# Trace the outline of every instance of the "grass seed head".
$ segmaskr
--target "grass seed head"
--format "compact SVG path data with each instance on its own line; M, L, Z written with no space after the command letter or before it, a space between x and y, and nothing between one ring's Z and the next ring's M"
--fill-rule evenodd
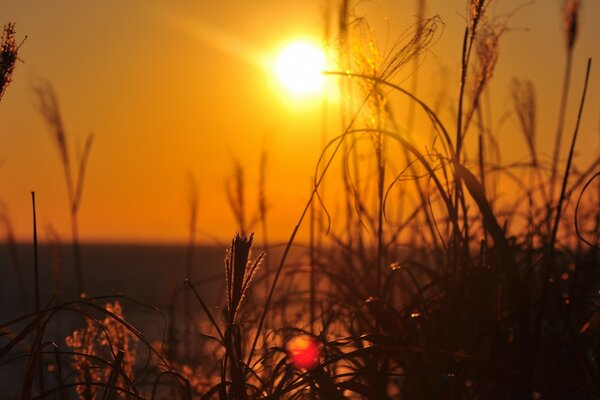
M0 100L1 100L7 87L12 80L12 77L15 65L18 58L18 51L19 47L16 43L15 38L15 23L7 23L4 27L3 34L0 41Z
M535 89L532 82L528 80L524 81L514 78L511 84L511 95L515 112L519 121L523 133L530 151L533 165L537 165L536 138L536 104Z
M79 399L97 398L98 386L91 384L95 382L107 382L112 370L103 364L98 364L95 358L102 358L106 360L111 360L118 350L123 350L125 355L121 367L123 372L129 379L133 378L133 367L136 357L136 346L138 339L125 325L113 318L112 314L124 320L122 307L116 300L114 304L109 303L105 304L106 317L98 321L91 318L86 318L86 324L85 328L78 329L65 339L67 345L74 353L71 359L71 366L77 373L75 380L79 384L76 389ZM125 381L121 375L118 380L118 385L122 387L127 386Z
M225 263L228 307L227 308L228 315L230 322L235 322L235 319L240 309L241 304L247 292L257 270L261 257L255 261L251 259L251 252L253 233L248 238L244 233L234 235L230 249L226 252Z
M563 8L563 15L564 33L566 42L567 50L571 52L573 48L577 39L579 26L579 17L580 7L581 3L580 0L565 0Z

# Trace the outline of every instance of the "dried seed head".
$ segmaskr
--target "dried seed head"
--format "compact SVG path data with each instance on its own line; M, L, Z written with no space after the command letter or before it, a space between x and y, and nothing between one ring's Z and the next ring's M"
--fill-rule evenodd
M532 81L522 81L516 78L512 80L511 89L511 95L515 112L518 118L523 133L529 148L533 165L537 165L537 160L535 142L536 132L536 105L535 90Z
M497 31L488 25L486 25L486 28L478 34L476 44L476 51L478 59L479 74L478 79L482 80L486 82L491 79L500 52L499 45L499 37L503 30Z
M474 36L478 25L485 13L485 8L487 4L486 0L470 0L468 13L469 19L469 29L472 36Z
M52 85L48 82L44 82L34 87L34 91L37 96L40 111L58 148L62 163L66 168L70 168L70 160L67 145L66 134L59 107L58 99Z
M376 127L380 126L383 118L389 111L388 96L381 86L381 81L392 82L399 72L410 62L429 49L431 45L439 36L439 28L444 25L439 16L420 20L405 31L392 45L386 52L381 51L374 38L374 31L363 17L353 20L351 33L353 38L351 51L352 69L358 74L374 78L374 80L359 80L358 84L362 93L368 97L368 110L365 116L368 126ZM380 143L376 142L376 150L380 151Z
M0 99L1 99L9 83L11 82L14 69L18 56L17 56L19 47L16 43L14 35L15 33L15 23L8 23L4 26L4 30L0 42Z
M247 237L243 233L235 235L230 248L227 252L225 258L225 263L228 307L227 311L230 322L233 323L250 284L258 268L262 255L255 261L251 259L251 250L253 234Z
M500 36L506 31L506 20L499 23L493 23L484 20L481 24L474 41L475 53L477 58L475 63L472 64L472 79L469 84L468 93L471 105L467 110L465 117L465 127L468 126L472 118L479 103L479 100L487 84L492 78L500 52L499 42Z
M90 385L91 381L107 382L112 372L112 368L105 368L104 364L98 363L98 359L111 360L118 350L123 350L125 354L121 365L122 371L127 379L120 375L116 384L125 388L127 380L133 379L133 366L135 362L138 338L121 322L115 319L111 314L125 321L121 305L117 301L113 304L109 303L105 305L106 318L98 320L91 318L86 318L86 326L73 331L72 335L65 338L67 346L72 349L74 353L71 357L71 366L77 373L74 379L77 384L76 391L80 398L97 398L98 386Z
M567 50L570 51L572 50L576 41L578 33L578 24L580 8L581 3L580 0L565 0L563 7L563 13L564 33L566 42Z
M392 45L388 51L381 52L374 38L374 31L364 18L356 19L352 25L353 30L352 34L356 39L352 44L352 57L355 69L358 73L375 77L384 80L392 80L395 74L416 57L428 50L432 44L439 36L440 26L444 26L442 21L438 16L420 20L404 32Z

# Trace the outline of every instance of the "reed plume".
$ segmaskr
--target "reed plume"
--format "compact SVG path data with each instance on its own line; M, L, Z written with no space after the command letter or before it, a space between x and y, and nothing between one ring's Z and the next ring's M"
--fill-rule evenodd
M255 261L251 260L251 250L253 234L248 237L243 233L234 235L230 249L226 252L225 261L226 289L227 299L226 315L227 325L224 336L226 351L226 358L229 364L229 372L232 383L231 394L233 398L242 400L248 398L246 390L246 377L243 354L242 333L237 318L244 300L263 256L259 256Z
M69 206L74 264L78 293L80 296L84 291L84 280L82 268L79 239L79 234L78 213L81 202L85 177L85 173L94 137L91 133L88 135L85 142L84 147L75 169L75 179L72 170L72 161L67 143L67 136L62 119L57 97L53 88L48 82L47 84L35 86L34 91L38 98L38 102L39 108L58 150L62 165L66 183Z
M468 28L471 33L471 37L474 37L477 30L478 25L482 18L485 14L485 10L487 6L490 1L482 0L472 0L468 2L468 6L469 10L468 11L469 23Z
M581 2L580 0L566 0L563 5L563 27L565 39L565 43L568 51L572 51L578 36L579 26L579 17Z
M532 82L528 80L524 81L514 78L511 84L511 95L514 108L516 114L523 134L528 146L530 153L531 161L533 166L537 166L536 137L536 104L535 89Z
M227 309L228 319L231 323L235 323L237 316L246 294L257 271L263 256L262 254L255 262L251 258L251 249L253 238L253 233L248 238L244 233L236 234L229 249L226 254L225 261L226 280L227 290Z
M476 111L480 106L481 97L488 84L493 76L500 53L499 39L506 30L506 20L499 23L490 22L485 20L479 22L480 27L474 41L474 46L476 59L472 69L472 81L469 87L470 106L465 117L462 135L465 135Z
M12 77L16 63L18 59L18 53L20 46L16 44L15 35L15 23L11 22L5 25L2 36L0 39L0 101L2 98L6 89L12 80Z

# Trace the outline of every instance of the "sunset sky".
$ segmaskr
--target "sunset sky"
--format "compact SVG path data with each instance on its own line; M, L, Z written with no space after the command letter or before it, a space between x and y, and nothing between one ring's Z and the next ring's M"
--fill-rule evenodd
M19 240L28 240L31 234L30 191L36 190L41 237L50 223L65 242L70 237L67 198L60 158L38 109L33 88L41 82L51 82L57 94L73 154L82 147L87 133L94 132L95 140L90 157L80 214L80 230L83 241L178 242L187 238L187 212L188 175L193 173L198 183L200 241L230 238L236 227L225 196L225 179L231 174L234 157L239 159L247 172L247 196L253 212L260 154L264 147L269 155L267 195L271 209L269 224L273 240L287 239L310 193L310 183L321 146L322 100L319 96L297 99L283 89L274 72L273 57L286 43L300 37L319 43L323 38L323 1L287 0L229 1L50 1L2 0L1 23L15 21L18 40L26 36L12 83L0 103L0 196ZM500 15L517 10L508 25L512 29L501 38L501 54L490 91L496 120L511 110L509 84L513 77L533 79L538 95L538 141L541 149L549 154L555 131L565 55L559 0L496 0L490 15ZM571 137L588 56L594 61L584 117L577 146L578 162L584 164L600 153L600 1L584 0L579 41L576 45L565 142ZM439 90L448 90L449 108L458 93L460 51L467 7L464 0L429 0L425 15L439 15L446 24L441 36L425 56L420 73L419 96L433 103ZM415 21L416 1L361 1L354 14L367 17L383 50ZM498 135L505 158L522 159L528 153L514 117L510 117ZM336 95L328 92L328 136L339 135ZM403 73L397 83L409 85L408 73Z

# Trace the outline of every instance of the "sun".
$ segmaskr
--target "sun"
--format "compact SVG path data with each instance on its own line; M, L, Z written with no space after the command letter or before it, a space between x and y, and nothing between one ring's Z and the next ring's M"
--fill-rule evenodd
M304 97L321 93L324 89L325 85L325 78L322 72L326 69L327 63L327 59L324 50L319 46L307 40L296 40L286 45L278 54L275 61L275 73L277 78L284 88L293 95L300 97Z

